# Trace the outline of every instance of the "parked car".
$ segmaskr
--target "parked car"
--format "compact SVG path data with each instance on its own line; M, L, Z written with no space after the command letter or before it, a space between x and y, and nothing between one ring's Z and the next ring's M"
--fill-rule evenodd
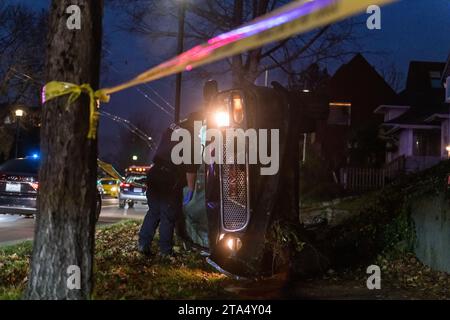
M119 204L119 208L124 208L127 203L131 209L135 203L139 202L143 204L147 204L146 192L147 190L147 173L150 167L136 167L134 166L127 169L127 175L124 182L120 183Z
M37 205L38 199L38 190L39 186L38 175L40 160L34 157L16 159L10 160L0 166L0 214L16 214L30 216L34 215L38 213ZM101 210L101 196L97 191L97 204L96 217L98 221Z
M98 182L102 187L103 192L102 195L106 196L110 196L114 198L118 198L120 189L120 180L119 180L112 178L101 178Z

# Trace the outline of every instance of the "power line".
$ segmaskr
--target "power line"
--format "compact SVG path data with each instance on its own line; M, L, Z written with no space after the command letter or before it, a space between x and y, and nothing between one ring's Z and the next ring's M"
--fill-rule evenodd
M172 113L170 112L162 106L141 89L137 87L136 90L154 105L169 116L171 117ZM147 84L145 86L149 89L153 91L164 103L172 109L173 112L174 108L174 107L169 104L163 97ZM113 66L111 66L111 69L118 74L121 74L119 70Z
M146 142L150 149L154 149L156 147L152 137L147 135L146 133L141 130L128 120L117 116L102 110L99 110L99 114L122 125L124 127L144 141ZM43 83L26 74L22 73L11 67L11 72L12 70L15 74L12 75L23 81L28 81L19 76L22 76L29 80L33 81L35 83L40 85L44 85ZM166 112L168 110L162 109Z
M34 83L39 85L42 86L45 84L41 82L36 80L32 77L26 74L19 72L16 69L12 68L10 70L14 72L13 76L25 82L28 80L25 80L27 79L33 81ZM162 111L171 117L172 115L171 113L164 108L157 102L139 88L135 89L148 100L151 102ZM25 79L23 78L22 77L23 77L27 78Z
M14 73L13 76L25 82L26 82L29 80L30 80L35 83L35 85L43 86L44 84L44 83L35 79L29 75L18 71L13 67L10 67L10 70ZM25 78L22 78L23 77Z
M141 130L128 120L109 113L105 111L101 110L100 109L99 114L116 122L124 127L134 134L146 143L150 149L154 149L156 146L152 137L148 136L146 133Z
M145 98L151 102L162 111L168 115L168 116L172 116L172 114L164 108L158 103L147 94L140 89L141 88L136 88L137 91L142 94Z
M145 83L144 86L151 90L154 94L160 98L167 106L173 110L176 109L166 100L154 89L147 83Z

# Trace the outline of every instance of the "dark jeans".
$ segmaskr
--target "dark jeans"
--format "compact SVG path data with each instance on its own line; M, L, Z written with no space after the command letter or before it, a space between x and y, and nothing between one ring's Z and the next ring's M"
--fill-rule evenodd
M143 246L150 246L159 224L160 234L160 242L159 242L161 254L170 254L172 253L174 229L177 215L177 197L174 195L166 195L147 193L147 198L149 209L145 217L139 233L139 244Z

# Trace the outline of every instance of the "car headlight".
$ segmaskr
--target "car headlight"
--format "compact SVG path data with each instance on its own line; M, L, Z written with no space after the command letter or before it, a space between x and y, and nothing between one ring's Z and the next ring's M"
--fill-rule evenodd
M232 99L232 107L233 119L236 124L241 124L244 118L244 113L243 102L240 96L241 95L235 94Z
M242 245L242 241L239 238L235 237L231 237L226 240L226 246L227 246L229 250L233 251L237 251L241 249Z
M224 111L219 111L214 114L214 119L217 126L217 127L221 128L222 127L228 127L230 124L230 117L228 112Z

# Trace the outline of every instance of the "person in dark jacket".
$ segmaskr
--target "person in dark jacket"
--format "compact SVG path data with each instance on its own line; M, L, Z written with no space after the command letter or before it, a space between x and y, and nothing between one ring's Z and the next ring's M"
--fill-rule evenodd
M194 165L175 165L171 159L171 151L177 142L171 141L172 132L180 128L177 124L173 124L164 132L153 161L154 163L147 176L147 198L149 209L145 217L139 233L138 248L139 252L147 256L151 256L151 244L155 235L156 231L159 225L160 236L159 247L161 256L171 256L173 253L173 240L174 230L180 209L181 203L186 204L192 199L194 193L196 168ZM187 184L188 188L185 199L182 199L183 189Z

